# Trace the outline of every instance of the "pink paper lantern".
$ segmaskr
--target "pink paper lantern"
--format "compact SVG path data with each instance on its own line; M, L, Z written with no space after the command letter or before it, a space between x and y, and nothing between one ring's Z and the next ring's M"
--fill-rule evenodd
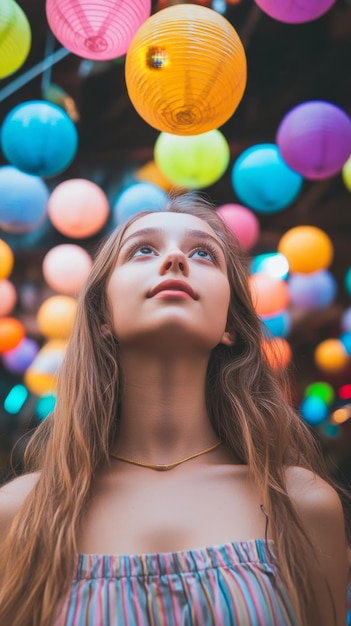
M77 295L89 274L92 264L92 259L86 250L79 246L74 244L61 244L51 249L44 258L42 268L44 278L49 287L62 294L69 295Z
M115 58L125 54L135 33L151 13L151 0L125 0L117 2L113 0L46 0L46 14L50 28L58 40L68 49L75 54L83 58L95 60L106 60Z
M218 207L217 212L239 241L240 245L246 250L248 250L254 246L258 240L260 228L259 221L252 211L241 205L237 204L225 204Z
M351 152L351 119L342 109L335 105L324 101L309 101L294 107L285 115L278 128L276 140L284 160L291 168L306 178L312 180L324 179L336 174L341 171Z
M48 207L48 214L51 221L57 230L66 236L79 239L89 237L100 231L107 221L109 213L109 205L108 200L103 190L97 185L91 181L84 179L70 179L59 184L54 190L49 198Z
M279 21L289 23L299 23L308 22L317 19L325 13L332 7L336 0L255 0L256 4L269 16Z
M10 314L14 308L16 304L17 298L17 293L13 283L6 279L2 279L4 280L0 280L0 317L6 316Z

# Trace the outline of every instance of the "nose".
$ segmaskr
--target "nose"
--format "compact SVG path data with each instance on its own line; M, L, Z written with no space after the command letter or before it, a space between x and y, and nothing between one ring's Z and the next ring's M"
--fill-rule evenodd
M170 272L181 273L185 276L189 276L189 265L188 260L186 256L182 251L178 249L174 249L165 254L160 267L160 275L168 274L166 273Z

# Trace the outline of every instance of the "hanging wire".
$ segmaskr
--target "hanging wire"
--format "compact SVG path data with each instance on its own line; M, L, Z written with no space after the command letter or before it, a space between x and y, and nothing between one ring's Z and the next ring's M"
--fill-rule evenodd
M17 91L29 82L48 69L60 61L71 53L70 51L63 47L62 47L31 68L25 73L18 77L4 88L0 90L0 102L4 101L8 97Z

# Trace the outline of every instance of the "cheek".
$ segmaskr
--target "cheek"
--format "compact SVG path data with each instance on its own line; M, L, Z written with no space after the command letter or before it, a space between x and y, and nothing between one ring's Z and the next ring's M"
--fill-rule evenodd
M111 314L112 322L117 336L122 330L126 319L130 318L130 312L129 307L131 303L131 290L127 280L122 276L113 274L109 282L107 288L107 293Z
M223 277L224 279L218 280L214 283L212 291L211 306L212 313L218 324L226 326L229 307L230 301L230 287L228 281Z
M221 301L222 307L228 309L230 300L230 286L228 281L226 277L222 276L219 280L216 281L215 286L216 298L219 303Z

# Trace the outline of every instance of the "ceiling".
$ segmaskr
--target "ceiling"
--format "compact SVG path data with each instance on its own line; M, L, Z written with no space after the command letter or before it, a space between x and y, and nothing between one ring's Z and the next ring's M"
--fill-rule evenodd
M230 145L231 165L219 181L204 190L217 205L239 201L232 188L230 173L235 159L244 149L257 143L274 142L278 125L284 115L294 106L304 101L320 99L332 102L351 114L351 0L338 0L324 16L312 22L296 25L283 24L265 15L252 0L242 0L234 4L228 4L224 15L235 27L244 45L248 63L248 83L243 99L234 115L221 129ZM51 189L64 179L79 177L91 179L102 187L112 203L119 190L131 181L137 168L153 159L153 147L159 132L147 124L137 113L130 102L125 85L123 60L107 62L87 62L72 54L67 55L50 69L19 86L17 81L49 54L62 48L48 30L44 0L17 0L30 21L33 40L30 53L24 65L15 74L0 82L0 122L13 107L25 101L43 98L43 88L51 82L62 88L73 100L78 113L79 150L71 166L59 176L46 180ZM345 291L343 283L346 270L351 266L351 194L346 190L341 175L318 182L305 182L301 193L295 202L283 211L273 214L257 214L261 228L260 238L252 254L275 250L279 239L286 230L300 224L312 224L326 231L334 244L335 256L331 270L338 282L339 292L335 303L323 310L296 316L290 339L295 355L295 376L300 387L319 376L313 362L313 351L317 343L325 337L338 335L341 312L351 304L351 299ZM20 237L0 232L0 236L14 247L17 259L13 279L17 286L31 280L41 284L42 299L48 295L41 277L41 260L50 247L67 240L47 225L46 229ZM92 250L101 234L82 243L87 249ZM28 318L29 332L36 333L35 323ZM153 12L159 10L160 4L153 2ZM1 370L0 374L6 382L9 375ZM0 153L0 165L7 162ZM13 91L4 97L5 88ZM351 377L348 372L343 374L343 379Z

